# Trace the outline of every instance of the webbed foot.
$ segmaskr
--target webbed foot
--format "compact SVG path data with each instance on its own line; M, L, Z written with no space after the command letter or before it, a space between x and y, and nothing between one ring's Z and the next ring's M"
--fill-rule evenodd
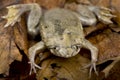
M91 62L91 63L83 67L85 68L82 69L89 68L90 66L89 75L89 79L91 76L92 70L94 70L95 74L98 75L98 73L96 69L96 62Z
M111 12L113 11L111 9L104 7L95 7L93 11L96 15L100 21L106 24L108 24L112 23L111 18L116 17L114 14L113 16Z
M41 67L37 65L34 61L27 62L30 64L30 70L29 75L33 74L32 73L32 70L35 74L36 73L36 69L34 68L43 69Z
M91 77L91 73L93 69L95 73L97 76L98 74L98 73L96 69L96 62L91 62L90 65L89 77Z
M39 5L35 3L30 3L32 4L20 4L9 6L7 7L8 11L8 14L4 16L1 17L8 20L7 21L7 22L4 26L4 27L13 26L15 23L20 21L20 17L24 12L29 11L30 11L30 14L29 14L27 26L30 27L32 27L34 30L34 25L35 27L38 23L39 21L39 17L40 19L42 12L41 14L41 9Z
M23 6L24 7L21 3L20 5L15 5L9 6L7 7L8 11L8 14L6 16L2 16L2 18L7 19L7 22L4 26L4 27L13 26L15 23L20 21L20 17L24 11L23 8L24 10Z
M42 68L35 63L35 58L36 54L38 54L42 52L45 48L44 42L40 41L41 42L36 43L34 46L30 47L28 51L29 55L29 59L31 61L29 63L31 68L30 69L30 74L29 72L30 76L33 70L34 73L36 73L36 69L35 68L41 69Z

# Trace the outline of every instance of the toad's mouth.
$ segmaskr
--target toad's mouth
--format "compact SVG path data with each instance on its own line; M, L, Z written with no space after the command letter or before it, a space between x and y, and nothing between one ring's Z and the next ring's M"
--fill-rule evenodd
M81 47L77 45L78 46L65 47L58 47L58 46L54 48L52 48L50 49L51 53L55 54L54 55L66 58L74 56L79 53L80 49L81 49Z

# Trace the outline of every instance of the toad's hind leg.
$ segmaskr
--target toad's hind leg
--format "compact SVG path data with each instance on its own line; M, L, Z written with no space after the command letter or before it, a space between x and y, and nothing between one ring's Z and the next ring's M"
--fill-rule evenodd
M90 69L89 76L91 76L91 72L93 68L95 72L98 76L98 74L96 70L96 63L98 56L98 49L94 46L87 40L86 39L82 41L84 42L82 43L83 47L89 49L91 52L91 59L92 59L90 64L89 64L86 66L84 67L89 67L90 65Z
M31 48L30 46L28 53L29 51L29 61L30 59L29 63L31 67L30 69L30 73L29 74L31 75L33 69L34 74L35 72L36 74L36 70L35 67L41 69L41 67L40 67L34 62L35 56L36 54L42 52L45 48L45 46L43 42L41 41L37 43L33 46Z
M7 19L7 22L4 26L4 27L13 26L15 23L20 21L20 16L24 13L28 11L30 11L28 18L27 25L28 29L28 33L33 34L31 35L36 35L37 33L36 29L36 25L38 24L41 17L42 13L41 9L39 5L35 3L30 3L32 4L20 4L9 6L7 7L8 11L8 14L4 16L1 17Z
M89 10L93 11L99 20L105 24L108 24L112 23L111 18L117 17L110 12L112 12L114 11L110 9L105 7L92 6L88 6Z

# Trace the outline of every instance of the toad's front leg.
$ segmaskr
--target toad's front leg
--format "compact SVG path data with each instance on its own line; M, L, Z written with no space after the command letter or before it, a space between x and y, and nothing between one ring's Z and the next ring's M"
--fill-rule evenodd
M20 16L24 13L28 11L30 11L28 18L27 25L28 29L28 33L33 34L31 35L36 35L37 34L36 30L36 26L39 22L40 18L42 14L42 13L41 9L39 5L35 3L30 3L32 4L20 4L9 6L7 7L8 11L8 14L6 16L2 16L2 18L8 19L7 20L6 26L5 24L4 27L13 26L16 22L20 21Z
M88 40L84 39L82 43L83 47L89 49L91 52L91 59L92 59L90 64L89 64L85 67L89 67L90 66L89 78L90 76L91 78L91 72L93 68L95 72L98 76L98 74L96 70L96 64L98 56L98 49L89 42Z
M30 62L29 62L31 66L30 73L29 74L31 75L33 69L34 74L35 72L36 74L36 70L35 67L41 69L41 67L40 67L34 62L35 56L36 54L42 52L45 48L45 46L43 42L41 41L35 44L35 45L30 48L29 47L28 53L29 51L29 58Z

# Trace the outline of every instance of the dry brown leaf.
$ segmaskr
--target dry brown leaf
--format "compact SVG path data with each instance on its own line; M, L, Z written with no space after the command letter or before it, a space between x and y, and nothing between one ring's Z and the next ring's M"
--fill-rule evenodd
M9 5L17 3L18 3L22 0L0 0L0 9L4 8Z
M90 4L92 3L88 0L76 0L77 3L82 3L86 4Z
M66 3L64 7L64 8L69 9L75 11L77 9L77 5L74 1L73 3Z
M8 74L9 68L9 66L11 63L12 62L16 59L17 60L21 60L22 56L21 54L20 56L19 50L18 50L14 41L13 36L11 33L12 32L12 28L5 28L3 27L3 23L5 23L5 20L4 22L0 22L0 26L1 24L0 29L0 43L1 41L0 48L0 65L1 63L0 68L0 74L5 73L3 74Z
M92 33L93 32L100 30L105 30L103 29L108 28L107 25L106 25L102 23L97 23L99 24L87 27L84 27L84 31L85 35L86 36Z
M113 32L109 29L107 29L97 35L93 35L95 36L89 38L89 39L94 45L95 43L99 50L98 60L98 64L101 64L110 60L113 60L113 63L105 68L102 72L104 72L106 77L107 75L108 77L109 72L113 66L114 66L116 62L120 60L119 56L120 58L120 43L119 45L120 41L120 37L119 33Z
M4 26L6 23L6 21L2 19L1 16L5 15L7 13L5 8L4 8L0 10L0 17L1 19L0 24L0 43L1 41L0 48L0 65L1 63L0 68L0 74L4 74L8 75L9 71L9 67L11 63L15 60L21 61L22 57L21 52L20 54L19 49L25 51L23 52L27 54L27 41L26 41L27 39L25 26L23 22L22 22L21 26L20 24L15 26L16 27L10 27L4 28ZM5 4L7 3L2 3ZM8 2L10 2L9 0Z
M89 59L83 57L79 54L74 57L68 58L63 58L54 56L50 57L42 62L41 65L42 69L38 71L37 76L37 80L88 80L89 72L89 70L88 69L84 69L82 68L90 62L90 60L87 60ZM46 52L43 54L52 54L50 53Z
M106 30L97 35L90 37L89 39L93 44L97 44L95 45L97 46L99 50L98 63L99 64L111 59L112 59L119 56L120 54L120 43L119 45L120 41L120 38L119 40L120 36L119 33L113 32L109 29Z
M94 5L107 7L110 5L110 1L112 0L88 0Z
M14 28L14 36L16 45L21 49L19 50L23 50L26 55L29 55L27 54L28 52L28 45L27 34L27 30L25 25L25 21L22 17L20 24L19 22L18 25L17 24Z
M120 61L119 61L113 66L114 67L110 70L109 75L106 79L103 80L120 80Z
M119 7L120 3L120 0L111 0L111 7L116 10L120 12L120 5Z
M24 3L34 3L32 2L37 3L41 6L46 9L49 9L59 7L63 7L65 3L65 0L25 0Z

